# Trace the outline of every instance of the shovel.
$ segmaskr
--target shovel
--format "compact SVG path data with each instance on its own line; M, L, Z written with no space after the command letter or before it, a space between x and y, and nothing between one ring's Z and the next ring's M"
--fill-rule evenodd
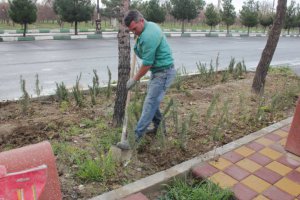
M125 108L125 113L122 130L121 141L117 143L116 147L115 145L111 146L110 151L112 153L112 157L117 161L120 162L129 161L131 157L132 154L132 150L130 150L130 146L128 140L127 126L128 122L128 111L127 107L128 107L130 100L131 93L129 89L127 96ZM130 78L132 78L134 74L136 62L136 57L135 52L132 59L130 74Z

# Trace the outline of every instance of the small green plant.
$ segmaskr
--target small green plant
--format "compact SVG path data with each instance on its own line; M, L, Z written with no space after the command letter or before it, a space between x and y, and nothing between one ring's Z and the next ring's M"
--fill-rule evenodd
M294 73L290 67L286 66L275 66L277 67L270 66L268 72L274 74L278 74L286 76L294 75Z
M26 82L22 77L21 75L20 78L20 83L21 87L22 95L19 102L20 102L21 106L21 109L23 114L27 113L27 112L29 108L30 102L30 98L28 93L26 89Z
M217 105L218 99L219 101L220 94L218 93L214 95L210 105L209 106L206 114L205 121L207 125L208 123L208 122L212 115Z
M187 182L187 181L177 179L170 185L166 185L167 192L168 193L163 196L158 198L160 200L180 200L184 199L189 200L233 200L234 196L233 192L228 189L223 189L216 184L208 180L204 180L200 182L194 181Z
M110 70L108 66L107 67L109 80L108 81L106 95L107 98L110 98L112 90L111 87L111 81L112 75Z
M222 77L221 82L223 83L227 81L228 81L229 77L229 71L226 69L222 71Z
M231 56L231 58L228 68L229 73L233 73L235 64L235 58L232 58Z
M182 120L181 129L181 131L179 133L179 144L181 149L184 150L186 149L187 139L188 139L187 134L188 136L189 129L191 125L192 119L194 115L194 113L193 113L189 115L184 119Z
M64 82L59 83L61 84L56 83L56 95L58 99L59 102L63 102L64 101L69 102L68 91L64 83Z
M61 113L62 111L62 113L67 111L69 107L69 102L67 101L61 101L60 104L59 109Z
M94 74L93 81L93 85L91 86L87 86L89 87L89 91L91 98L92 105L96 105L96 98L100 93L99 78L97 74L97 72L94 68L93 72Z
M84 181L99 181L97 182L109 180L107 179L112 176L116 173L116 164L112 157L112 156L111 152L108 152L107 156L103 153L100 154L99 158L95 159L87 158L79 167L79 169L77 173L77 176Z
M80 86L81 72L79 76L77 76L76 81L76 83L72 90L73 95L77 106L82 107L83 107L84 103L84 97L83 93L80 88Z
M40 84L39 77L37 73L35 76L36 77L35 86L35 92L37 95L39 97L43 89L42 85L41 87Z

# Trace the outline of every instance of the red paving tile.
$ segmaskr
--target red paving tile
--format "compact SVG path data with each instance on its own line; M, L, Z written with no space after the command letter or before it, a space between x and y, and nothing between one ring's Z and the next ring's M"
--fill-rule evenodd
M235 151L231 151L223 155L222 156L222 157L232 162L233 163L235 163L239 161L244 158L243 156L238 153L234 152Z
M272 159L270 159L270 158L259 153L255 153L250 156L248 158L253 161L263 166L264 166L270 163L271 161L272 163Z
M283 164L293 169L294 169L300 166L300 162L286 156L283 156L276 161L281 162L279 163Z
M121 200L149 200L146 196L141 193L137 193L132 195L131 195Z
M239 181L250 175L251 174L247 171L235 165L231 165L231 166L227 168L222 172L224 172L235 179Z
M254 174L258 177L266 181L271 184L273 184L277 182L277 181L281 178L283 177L279 174L275 172L263 167L263 168L260 169L255 172Z
M252 142L248 144L247 143L246 147L251 148L253 150L258 151L264 148L265 148L265 146L256 142Z
M272 200L293 200L294 198L294 197L285 192L281 191L281 190L274 186L271 186L271 187L267 189L267 190L263 192L263 195Z
M274 141L278 141L282 139L279 135L271 133L269 134L268 134L264 137L266 138Z
M296 171L293 171L289 173L286 177L293 181L298 183L299 185L300 183L300 172Z
M194 177L199 178L206 178L214 174L219 171L219 170L212 166L206 163L205 165L201 166L197 166L192 169L192 173Z
M283 146L278 143L276 143L269 146L269 147L274 150L282 153L286 153L286 151Z
M259 194L248 187L241 183L237 183L232 189L232 190L234 193L236 198L240 200L250 200L257 196Z

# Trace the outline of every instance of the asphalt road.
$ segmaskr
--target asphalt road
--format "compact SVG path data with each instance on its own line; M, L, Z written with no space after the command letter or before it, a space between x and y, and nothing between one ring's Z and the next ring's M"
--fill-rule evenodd
M34 96L35 78L35 74L39 75L40 82L43 87L43 94L49 94L54 93L56 87L56 83L64 82L70 88L75 85L76 77L82 72L81 85L86 89L88 85L92 85L93 69L97 69L101 84L105 84L108 80L107 65L112 73L112 79L117 81L118 51L117 39L104 39L102 40L74 40L58 41L54 40L46 41L18 42L6 42L0 43L0 100L9 100L21 97L21 93L19 80L21 75L26 81L26 87L30 94ZM207 63L207 67L212 59L214 64L219 53L219 63L220 69L227 67L232 56L238 61L244 60L248 70L256 68L267 39L266 37L254 37L246 38L242 37L222 38L195 37L189 38L168 38L174 55L176 68L180 68L184 66L188 72L197 72L196 62ZM274 65L289 65L295 68L299 73L300 63L299 49L300 43L300 38L280 38L276 51L271 64Z

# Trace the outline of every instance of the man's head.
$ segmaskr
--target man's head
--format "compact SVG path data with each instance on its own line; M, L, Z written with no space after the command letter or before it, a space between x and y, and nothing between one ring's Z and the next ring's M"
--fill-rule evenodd
M145 21L142 14L138 11L136 10L130 10L126 15L124 19L125 24L129 29L129 30L133 32L134 34L139 36L142 32L144 28L144 23Z

